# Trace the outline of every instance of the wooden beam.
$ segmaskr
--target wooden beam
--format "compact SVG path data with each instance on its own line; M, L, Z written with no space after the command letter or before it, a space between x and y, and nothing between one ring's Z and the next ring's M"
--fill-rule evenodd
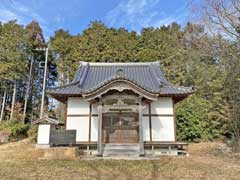
M172 117L175 115L173 114L143 114L143 116L147 117L145 116L158 117L160 116L165 117Z
M129 95L123 94L125 95L120 94L116 95L117 94L113 95L108 95L102 98L103 103L104 102L110 100L115 100L113 99L118 100L120 99L121 100L134 100L137 104L138 100L138 97L135 95Z
M104 105L103 110L103 112L120 112L118 111L125 112L137 112L138 110L138 106L136 105Z
M101 101L98 107L98 141L97 146L98 154L96 155L101 156L102 156L102 104Z
M130 90L137 94L138 94L147 99L152 100L157 100L157 98L159 94L150 92L132 82L128 80L122 79L117 79L109 82L104 85L93 91L82 95L85 98L89 101L94 99L105 94L110 90L116 90L120 92L124 91L125 90Z
M91 126L92 112L92 105L90 102L89 111L89 139L88 137L89 140L87 141L91 142Z
M140 97L139 100L139 136L140 152L140 156L144 156L144 149L143 134L143 115L142 117L143 112L141 111L143 111L142 102L142 97Z
M148 104L149 110L149 129L150 133L149 131L150 135L150 142L152 142L152 124L151 111L151 103Z
M90 114L68 114L67 117L89 117L90 115ZM97 114L91 114L91 117L92 116L96 117L99 115Z
M67 125L67 115L68 105L68 101L66 101L65 108L65 112L64 123L64 127L66 131Z

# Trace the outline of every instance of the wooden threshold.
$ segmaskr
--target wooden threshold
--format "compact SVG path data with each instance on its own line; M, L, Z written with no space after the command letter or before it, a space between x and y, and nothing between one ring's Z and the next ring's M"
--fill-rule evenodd
M157 141L159 142L155 141L156 142L153 141L151 142L144 142L144 144L149 145L180 145L185 146L183 145L187 146L189 144L185 142L173 142L175 141L171 142L165 142Z
M76 142L77 145L97 145L97 141L91 142L86 141L82 142L78 142L80 141Z

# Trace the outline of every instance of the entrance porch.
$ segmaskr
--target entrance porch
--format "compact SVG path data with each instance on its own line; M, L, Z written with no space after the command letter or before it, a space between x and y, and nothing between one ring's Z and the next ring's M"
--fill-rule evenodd
M102 96L98 107L98 123L99 121L98 130L98 140L97 144L98 156L105 155L109 153L113 153L118 151L120 154L125 152L130 153L134 153L141 156L144 155L143 129L142 117L142 97L134 93L129 91L121 92L122 93L112 91L112 92L106 94Z

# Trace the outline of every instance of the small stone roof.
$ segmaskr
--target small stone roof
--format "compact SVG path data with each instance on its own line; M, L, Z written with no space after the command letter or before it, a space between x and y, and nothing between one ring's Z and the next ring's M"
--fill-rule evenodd
M70 84L54 88L48 90L48 94L56 97L59 96L76 96L86 94L93 92L99 88L115 80L126 80L149 92L154 94L158 94L164 96L171 96L175 95L182 96L186 96L193 93L193 89L189 87L177 86L172 84L168 82L164 75L160 66L160 61L155 62L141 63L95 63L81 62L79 67L73 80Z

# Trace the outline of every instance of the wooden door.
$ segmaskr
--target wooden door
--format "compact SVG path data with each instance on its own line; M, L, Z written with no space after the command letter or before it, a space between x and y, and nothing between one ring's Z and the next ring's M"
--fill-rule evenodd
M139 138L138 129L139 129L138 122L137 113L127 114L129 113L109 113L103 115L103 142L106 143L138 143Z

